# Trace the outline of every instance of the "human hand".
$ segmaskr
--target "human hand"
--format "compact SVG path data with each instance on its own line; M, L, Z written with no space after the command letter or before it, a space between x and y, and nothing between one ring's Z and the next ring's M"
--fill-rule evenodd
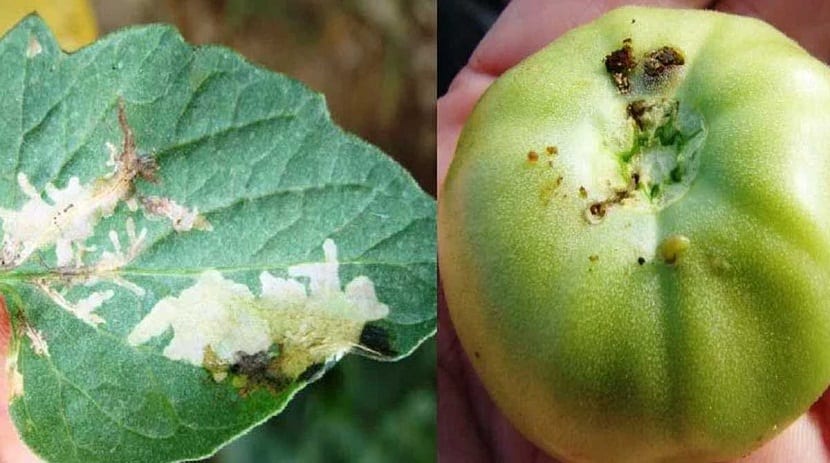
M41 461L31 453L21 441L11 421L8 411L8 394L7 381L8 375L5 364L11 332L8 312L4 300L0 296L0 363L3 367L0 371L0 463L35 463Z
M447 93L438 101L438 182L442 183L454 152L457 140L465 121L484 90L502 73L573 27L590 21L625 1L581 1L514 0L479 45L467 65L458 75ZM556 462L520 435L492 403L462 349L454 331L443 297L439 302L438 365L439 422L438 451L441 462L470 461L495 461L547 463ZM775 0L710 2L697 0L647 1L655 5L695 8L708 7L723 11L757 17L772 24L797 41L815 56L826 62L830 61L830 3L819 1L784 2ZM791 462L830 463L830 392L825 392L824 396L806 413L780 435L737 463L766 463Z

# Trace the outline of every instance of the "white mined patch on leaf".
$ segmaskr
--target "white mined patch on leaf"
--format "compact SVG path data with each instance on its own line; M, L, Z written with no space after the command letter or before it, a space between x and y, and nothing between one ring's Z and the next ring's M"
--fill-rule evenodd
M97 189L90 186L81 186L77 177L72 177L64 188L58 188L48 183L45 188L49 201L43 199L30 182L25 173L18 173L17 179L20 189L30 199L18 210L0 209L0 217L3 221L3 265L15 267L25 261L37 250L52 245L56 246L57 262L59 266L69 265L73 259L73 243L81 243L93 233L94 225L102 215L110 215L123 192L118 188Z
M41 331L37 330L26 324L24 331L26 337L30 340L31 344L33 350L36 355L41 356L49 357L48 344L43 336Z
M31 35L27 46L26 53L27 58L32 58L40 54L43 50L42 46L35 35Z
M62 189L48 182L44 187L45 199L32 184L25 173L19 171L17 178L20 189L28 200L16 210L0 208L0 219L3 223L2 251L0 251L0 268L16 268L40 250L54 245L56 260L53 279L58 279L64 287L83 283L90 286L104 279L109 280L141 296L145 294L144 289L120 276L119 271L140 253L147 231L143 229L137 234L133 219L128 217L124 225L129 244L123 248L117 231L111 229L108 234L113 249L103 251L96 262L84 263L85 254L96 250L85 241L92 236L101 218L111 216L120 202L126 202L129 209L135 211L138 206L133 197L134 181L138 178L154 183L158 167L153 157L140 155L137 151L133 132L127 122L123 100L118 100L118 122L123 134L123 144L120 150L110 142L106 144L110 155L106 164L113 170L87 184L81 184L79 177L71 177ZM57 304L87 323L95 326L105 321L93 312L115 293L111 291L94 292L88 297L74 303L67 301L63 293L55 289L47 277L33 281Z
M109 174L89 184L82 185L77 177L71 177L63 188L59 188L50 183L45 185L46 199L35 189L24 172L18 173L17 179L20 189L28 199L18 210L0 209L0 218L3 222L3 237L2 266L15 267L27 260L36 251L54 244L56 251L57 265L61 267L71 265L75 259L76 248L84 246L84 241L93 234L95 226L101 218L111 215L119 202L131 196L133 179L140 174L138 158L132 146L126 146L120 157L114 162L114 170Z
M19 351L16 347L9 354L6 359L5 369L7 384L8 401L23 395L24 391L23 386L23 377L19 371L18 366L18 359Z
M236 351L255 352L267 349L271 343L265 325L262 320L242 308L251 305L255 298L247 286L225 279L218 271L210 270L200 274L195 285L182 291L179 296L162 298L151 311L129 334L128 341L131 345L139 345L172 328L175 335L164 351L164 355L173 360L182 360L201 366L206 346L211 346L216 354L223 359L231 359Z
M160 217L168 219L172 224L174 230L178 232L185 232L194 229L206 231L212 231L212 226L206 218L198 213L198 208L189 209L168 198L155 196L142 198L142 205L149 218Z
M105 145L109 154L109 157L105 165L114 169L115 169L118 164L118 160L120 156L119 148L114 144L110 142L106 142Z
M289 276L309 278L309 291L307 295L304 288L297 280L288 280L275 277L266 271L260 275L263 298L289 305L299 303L303 304L305 309L322 313L332 313L344 318L363 321L375 320L385 317L388 313L388 307L377 300L374 290L374 285L368 277L359 276L346 285L345 290L341 289L336 245L329 238L323 245L325 260L321 263L309 263L288 267ZM302 298L298 289L302 289Z
M108 300L114 296L114 292L111 290L93 292L90 295L75 302L68 301L62 293L49 286L47 282L38 280L37 284L45 294L49 297L58 305L74 315L81 320L92 326L96 326L106 321L102 318L93 312Z
M71 177L62 189L50 183L45 185L46 200L34 187L25 173L19 171L17 179L20 190L28 199L18 210L0 209L0 218L3 222L3 248L0 254L0 267L13 268L23 263L36 251L54 245L58 267L65 267L82 260L78 256L85 248L85 240L91 236L100 219L111 215L121 200L126 201L132 196L134 179L138 177L154 182L157 167L153 158L138 155L133 134L127 123L123 102L119 100L118 118L124 137L123 149L119 152L113 144L107 143L110 153L108 164L114 169L109 173L83 186L77 177Z
M119 275L119 270L127 264L139 254L145 241L147 233L146 228L142 228L141 232L137 234L133 219L128 217L125 222L125 230L128 240L126 250L122 245L117 231L111 229L108 234L112 247L112 251L107 250L102 252L100 257L94 265L84 266L82 257L85 252L95 251L95 247L88 247L78 246L75 255L75 267L64 267L57 269L63 284L73 285L82 283L89 287L105 280L114 283L131 291L138 296L143 296L146 291L141 287ZM113 291L94 292L89 296L74 303L67 301L61 292L52 287L52 282L44 277L35 283L57 304L90 325L95 326L106 321L92 312L114 295Z
M135 223L132 218L128 217L125 222L125 229L128 240L128 247L123 250L117 231L111 229L108 234L113 250L102 252L101 256L92 269L86 271L85 279L87 285L92 285L106 278L140 296L145 295L145 290L139 286L118 275L118 270L122 268L135 258L140 252L146 239L147 229L143 227L140 233L136 233Z
M325 257L324 262L299 264L288 268L289 278L281 278L264 271L260 275L261 292L258 297L245 285L231 281L215 270L208 270L199 275L195 284L179 294L161 299L127 337L131 345L140 345L172 328L173 337L162 353L170 359L186 361L197 366L203 366L206 352L210 352L211 362L235 363L240 353L252 355L276 345L279 351L277 362L282 373L294 379L312 365L339 357L358 344L361 332L366 322L383 318L389 314L389 308L377 299L372 281L367 276L359 276L342 288L340 279L336 245L331 239L323 244Z

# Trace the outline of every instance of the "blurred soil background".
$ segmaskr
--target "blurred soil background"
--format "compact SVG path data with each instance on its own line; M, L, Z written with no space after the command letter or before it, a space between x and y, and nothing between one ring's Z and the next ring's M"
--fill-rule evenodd
M376 145L403 165L429 194L435 195L436 9L436 0L55 0L0 0L0 26L9 27L35 6L57 34L65 48L72 49L116 29L130 25L158 22L173 23L192 44L221 44L232 48L254 63L298 79L325 96L335 122ZM397 363L381 363L350 354L323 378L297 395L284 411L204 462L227 463L267 463L272 462L339 463L432 462L436 457L435 339L422 345L413 355Z

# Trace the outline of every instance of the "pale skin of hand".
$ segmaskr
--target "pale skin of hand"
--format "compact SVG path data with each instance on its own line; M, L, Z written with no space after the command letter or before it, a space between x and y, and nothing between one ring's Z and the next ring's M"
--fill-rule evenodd
M438 181L441 185L452 158L457 140L464 123L482 93L502 73L573 27L591 21L610 9L628 2L623 1L539 0L512 0L454 80L448 91L438 102ZM552 463L557 462L521 436L492 403L462 349L455 333L442 295L439 301L438 360L438 456L441 463L472 462ZM713 2L689 0L639 1L643 4L690 8L708 8L760 18L774 25L824 62L830 62L830 2L821 0L741 0ZM830 463L830 389L814 406L777 437L750 455L730 463Z
M7 375L4 367L0 372L0 463L32 463L41 461L30 452L20 440L11 422L8 412L8 400ZM4 365L10 337L10 328L9 317L4 300L0 296L0 357Z

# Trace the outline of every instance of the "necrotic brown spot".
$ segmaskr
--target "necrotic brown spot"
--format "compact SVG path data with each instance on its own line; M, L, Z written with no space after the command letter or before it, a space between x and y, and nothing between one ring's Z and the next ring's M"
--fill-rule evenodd
M646 56L643 63L644 73L650 77L657 77L668 71L671 67L683 65L685 60L680 50L667 46L661 48L650 52Z
M616 50L605 57L605 66L606 70L612 77L616 86L621 93L628 93L630 87L629 76L638 63L634 57L631 45L631 39L624 39L622 48Z
M268 369L271 361L271 357L267 352L263 351L252 354L248 354L245 352L241 351L236 353L237 361L230 366L230 372L237 374L243 374L249 376L253 376L261 374Z
M605 62L606 70L610 73L622 73L627 74L636 67L636 60L633 56L630 39L625 39L623 42L623 47L614 51L605 57Z
M630 103L627 107L627 112L630 117L634 120L637 125L639 129L643 130L643 117L649 108L649 104L642 100L637 100Z
M599 217L604 217L606 211L606 207L604 203L599 202L591 205L589 209L590 213L594 216Z
M282 373L279 363L280 357L274 358L269 352L263 351L252 354L248 354L242 351L236 352L236 361L228 367L230 372L240 378L245 378L242 386L239 391L240 395L246 396L251 392L260 388L265 388L273 393L277 393L283 390L291 383L291 379Z
M529 151L527 154L527 160L532 163L534 163L538 160L539 156L537 152L535 151Z

